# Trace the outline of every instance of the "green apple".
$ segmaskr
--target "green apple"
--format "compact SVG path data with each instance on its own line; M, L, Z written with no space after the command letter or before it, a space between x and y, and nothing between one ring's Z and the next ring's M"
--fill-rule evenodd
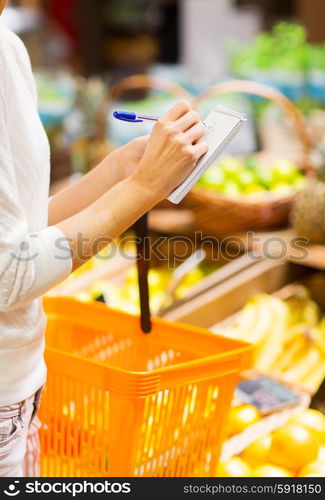
M217 188L217 189L223 186L225 180L225 176L223 171L221 167L217 165L213 165L207 170L201 178L200 180L200 184L205 186L208 187Z
M232 198L239 198L241 193L240 189L238 185L235 181L231 180L230 180L226 182L221 192L226 196Z
M284 181L290 181L288 182L295 180L296 177L299 172L296 165L291 161L287 159L281 159L276 162L276 163L272 165L273 175L274 179L279 182Z
M244 190L251 185L256 183L257 179L256 180L256 176L252 171L246 170L239 172L238 175L237 179L240 190Z
M262 186L267 190L271 189L272 182L274 177L273 170L270 166L266 165L259 165L256 171L257 183Z
M244 166L242 160L238 158L229 156L225 158L220 162L219 166L221 167L225 177L228 179L234 179L234 181L237 177L239 172L244 170Z
M258 167L258 165L257 160L255 156L246 156L243 161L245 168L246 169L254 172Z

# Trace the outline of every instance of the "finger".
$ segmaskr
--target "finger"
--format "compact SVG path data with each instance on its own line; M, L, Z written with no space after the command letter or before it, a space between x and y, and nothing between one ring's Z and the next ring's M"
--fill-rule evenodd
M176 103L164 116L163 114L162 120L169 121L175 121L191 110L191 106L190 105L187 101L181 100Z
M193 110L191 110L185 114L175 122L174 126L176 130L180 132L184 132L200 121L200 117L198 113Z
M197 162L208 150L208 144L204 141L200 141L200 142L192 146L193 149L192 150Z
M201 140L204 135L206 130L204 125L200 122L194 125L185 132L184 135L185 140L191 143L192 144L195 142Z

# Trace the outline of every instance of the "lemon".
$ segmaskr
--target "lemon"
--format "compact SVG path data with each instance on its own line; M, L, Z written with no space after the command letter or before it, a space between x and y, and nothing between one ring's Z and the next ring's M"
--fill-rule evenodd
M290 422L301 425L313 431L317 436L319 443L325 445L325 416L320 412L316 410L312 409L307 409L291 419Z
M272 439L271 435L269 434L254 441L246 448L242 454L243 459L248 462L251 466L255 467L260 464L267 462L268 457L269 453L271 447Z
M298 477L325 477L325 475L322 473L308 473L310 474L306 474L302 476L302 475Z
M301 477L305 477L313 474L317 474L317 475L321 474L324 475L320 477L325 477L325 461L315 460L315 461L308 464L301 470L299 476Z
M229 414L228 423L229 434L232 435L237 434L241 432L249 426L259 421L261 417L259 411L252 405L244 405L237 407L232 407Z
M319 448L319 452L318 455L317 460L321 461L325 461L325 446L323 445L322 444Z
M293 477L292 473L288 470L282 467L277 466L270 464L264 464L255 468L253 472L255 478L256 477Z
M252 477L252 472L248 464L242 459L238 457L233 457L220 463L218 467L218 477Z
M272 436L272 442L270 452L270 461L276 465L287 468L291 470L299 470L308 463L316 460L319 450L319 445L315 434L310 430L305 427L292 423L288 423L274 432Z

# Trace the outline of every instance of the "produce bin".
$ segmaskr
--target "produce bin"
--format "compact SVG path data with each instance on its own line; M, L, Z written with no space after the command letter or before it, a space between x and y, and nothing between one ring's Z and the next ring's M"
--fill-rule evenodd
M261 260L235 275L165 314L170 321L182 321L189 324L209 328L231 338L231 327L235 339L236 332L234 324L238 326L237 337L243 340L251 340L255 336L253 355L254 371L242 373L242 380L263 377L278 381L299 397L296 401L262 414L261 419L238 433L229 434L228 440L224 441L220 459L221 463L243 452L248 445L282 427L286 422L309 406L311 397L318 389L325 375L324 361L325 305L324 293L325 285L325 273L316 272L308 266L294 264L285 260L279 261ZM262 306L256 308L251 322L247 311L253 311L259 299ZM294 301L285 311L283 307L290 299ZM269 316L266 307L271 307L278 304ZM232 405L243 405L245 401L236 402L236 397ZM246 318L246 329L242 318ZM287 316L289 310L291 315Z
M193 211L195 220L194 225L194 230L221 238L248 231L264 231L271 228L287 226L289 214L297 189L293 189L291 193L281 194L270 191L265 193L262 199L255 199L245 195L234 198L223 194L214 189L207 189L197 184L188 194L181 203L182 207ZM312 155L313 144L302 116L296 107L282 94L271 87L253 81L231 80L211 86L194 101L193 105L197 110L208 99L226 95L240 93L262 97L268 100L282 109L292 124L301 144L301 151L296 155L302 169L308 177L315 177L315 167ZM270 151L263 150L253 156L260 161L266 163L274 163L275 155Z
M163 317L169 321L177 321L205 328L210 328L219 322L234 314L241 309L252 295L258 292L273 293L285 286L297 280L303 279L312 274L313 270L311 268L298 264L291 263L286 260L270 260L265 259L252 262L252 264L241 270L235 275L229 275L228 279L217 284L206 290L202 293L183 303L166 313ZM319 293L317 299L321 298Z
M101 304L82 304L72 299L58 298L46 298L45 307L48 318L46 360L48 368L48 379L44 392L40 412L42 427L40 432L42 452L41 470L43 476L77 476L81 477L124 476L182 477L215 475L221 446L225 433L225 424L233 393L241 370L249 366L251 346L244 342L227 339L202 329L154 319L152 332L146 335L141 332L138 317L111 310Z

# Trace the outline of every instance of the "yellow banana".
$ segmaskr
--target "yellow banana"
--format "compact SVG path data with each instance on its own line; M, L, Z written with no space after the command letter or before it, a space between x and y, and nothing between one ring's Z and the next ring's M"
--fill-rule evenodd
M272 369L276 371L283 371L287 369L294 364L295 360L298 361L301 357L307 346L307 342L306 331L309 331L309 327L304 324L300 324L294 326L289 329L284 342L282 352L272 365Z
M290 311L290 324L293 325L297 323L305 323L311 327L316 326L319 320L319 307L314 301L309 298L309 294L308 290L304 287L299 287L296 294L288 298L286 301Z
M255 353L256 359L255 368L265 371L268 371L274 362L281 353L283 349L285 334L288 325L289 313L287 305L281 300L271 296L268 306L273 311L273 320L270 328L264 338L257 347Z
M247 340L249 342L253 341L251 339L254 335L251 333L255 331L256 327L260 322L262 312L260 307L262 302L269 300L269 296L266 294L259 294L249 299L249 300L244 307L238 314L233 324L226 327L222 330L222 334L229 337Z
M219 329L215 326L215 330L219 332L223 335L231 338L240 339L245 339L247 334L247 333L251 331L256 321L257 311L256 307L249 301L239 313L234 323L224 328Z
M291 368L284 373L284 377L288 380L294 382L301 382L303 379L314 366L322 360L321 350L316 346L312 344L305 353L298 363L297 363Z
M265 294L255 297L257 312L256 321L251 331L247 335L245 340L254 344L258 344L263 341L269 330L272 324L274 315L273 310L270 306L271 297Z
M325 315L321 320L318 326L320 337L322 340L323 341L325 342Z
M222 328L222 334L228 337L246 340L255 345L254 357L255 361L255 368L265 371L271 371L283 374L287 379L293 382L298 382L303 380L306 385L315 387L324 375L325 369L321 361L325 356L325 316L317 329L315 327L319 319L319 309L315 302L310 299L305 288L305 293L298 294L285 301L263 293L256 295L249 300L231 325Z
M308 325L313 327L317 325L319 322L320 313L318 305L312 300L308 300L305 305L305 306L303 310L303 321L307 323Z
M323 357L315 366L312 367L312 368L301 381L304 386L313 393L316 392L323 381L325 377L325 361Z
M222 335L233 338L241 339L256 345L264 339L269 330L273 320L273 311L270 306L271 297L265 293L256 295L250 299L238 315L234 323L223 330L218 330Z

